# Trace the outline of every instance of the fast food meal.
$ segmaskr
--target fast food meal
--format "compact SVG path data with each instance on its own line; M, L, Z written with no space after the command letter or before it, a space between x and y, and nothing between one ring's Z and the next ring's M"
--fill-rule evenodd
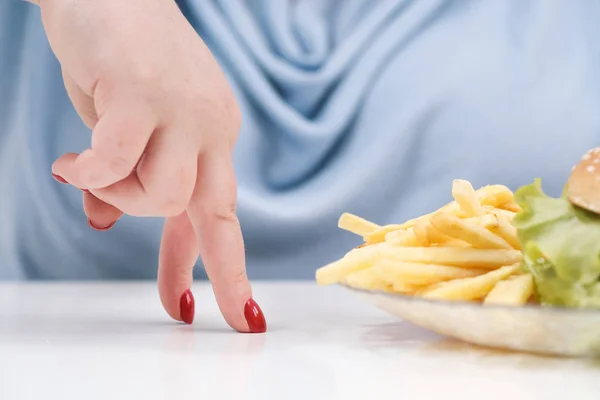
M543 193L539 179L513 193L507 186L489 185L475 190L467 180L455 180L452 184L453 201L434 212L402 223L381 226L349 213L342 214L338 226L362 237L363 243L336 261L317 270L316 281L322 285L341 283L359 289L373 290L438 300L478 302L483 305L497 304L517 306L531 302L546 305L574 307L600 307L600 214L600 148L588 152L574 169L561 198L551 198Z

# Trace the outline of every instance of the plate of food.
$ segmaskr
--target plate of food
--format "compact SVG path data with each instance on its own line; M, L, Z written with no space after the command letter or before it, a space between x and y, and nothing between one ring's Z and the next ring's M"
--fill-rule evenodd
M457 179L452 182L452 202L431 213L399 224L379 225L349 213L342 214L338 226L362 237L363 243L335 261L317 270L316 279L319 285L338 284L354 292L377 307L413 324L440 334L474 344L513 350L565 356L600 357L600 148L590 150L573 170L561 198L552 198L544 193L539 179L513 192L504 185L490 185L475 189L469 181Z

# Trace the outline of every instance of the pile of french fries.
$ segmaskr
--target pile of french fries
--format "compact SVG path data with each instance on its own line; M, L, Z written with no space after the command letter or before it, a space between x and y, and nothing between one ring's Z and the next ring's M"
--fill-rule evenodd
M487 304L521 305L531 301L534 291L533 277L521 269L522 254L517 236L517 232L511 221L519 208L510 189L501 185L491 185L475 190L469 181L455 179L452 186L453 201L433 213L399 224L381 226L348 213L342 214L338 226L362 237L364 243L348 252L343 258L317 270L316 275L317 283L323 285L342 283L355 288L391 292L431 299L480 302Z

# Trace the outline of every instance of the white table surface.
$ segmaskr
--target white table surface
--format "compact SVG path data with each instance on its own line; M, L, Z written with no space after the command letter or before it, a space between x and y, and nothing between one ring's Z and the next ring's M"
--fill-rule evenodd
M269 331L258 336L233 333L222 320L208 286L200 284L195 285L196 319L192 327L172 322L161 308L155 287L153 283L35 284L0 284L0 399L196 399L329 399L490 399L565 400L567 395L577 400L600 399L600 364L585 360L548 358L482 349L447 340L389 316L339 287L318 287L312 283L254 283L254 294L266 315Z

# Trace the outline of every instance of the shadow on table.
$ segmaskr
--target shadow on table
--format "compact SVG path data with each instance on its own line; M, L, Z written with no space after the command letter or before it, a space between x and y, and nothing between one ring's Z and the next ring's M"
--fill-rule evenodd
M600 368L600 360L596 359L575 358L543 355L488 347L470 344L454 339L443 337L432 332L415 326L407 322L397 322L375 326L371 326L361 338L361 343L375 350L389 351L400 350L406 351L408 349L424 357L435 357L438 361L440 357L455 358L459 357L466 358L487 364L509 364L523 368L539 369L562 368L567 363L571 366L591 367Z

